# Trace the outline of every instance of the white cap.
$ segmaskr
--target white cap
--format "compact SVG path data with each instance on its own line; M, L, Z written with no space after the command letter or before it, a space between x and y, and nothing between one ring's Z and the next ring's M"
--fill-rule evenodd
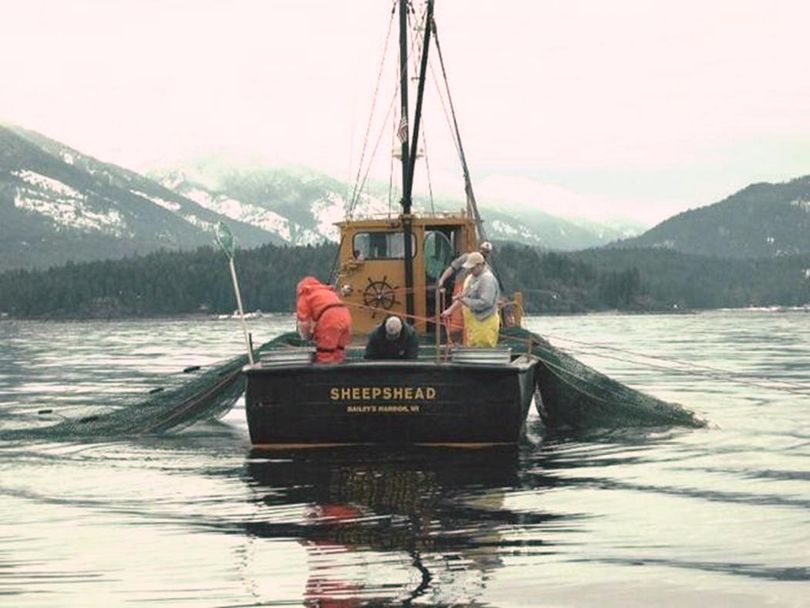
M395 338L399 336L401 332L402 328L402 322L399 317L395 316L390 316L385 322L385 330L388 338Z
M491 242L487 241L484 241L480 243L479 247L479 251L490 253L493 249L493 246Z

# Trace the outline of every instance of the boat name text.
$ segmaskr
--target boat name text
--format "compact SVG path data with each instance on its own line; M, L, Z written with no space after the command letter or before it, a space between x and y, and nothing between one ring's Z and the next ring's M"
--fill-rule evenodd
M343 401L350 400L354 401L371 400L434 400L436 397L436 387L381 387L375 386L373 387L332 387L330 390L330 400L335 401Z

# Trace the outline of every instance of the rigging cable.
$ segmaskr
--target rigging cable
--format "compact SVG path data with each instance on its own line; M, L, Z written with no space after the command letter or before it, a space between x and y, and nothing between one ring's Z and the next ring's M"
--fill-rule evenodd
M461 152L458 145L458 142L454 135L454 131L450 116L444 96L444 92L440 86L434 69L433 68L433 63L430 67L431 74L438 97L442 108L449 132L453 135L452 140L457 153L461 159Z
M431 75L438 99L440 103L449 132L454 135L454 131L449 112L447 107L447 103L444 98L444 92L440 86L432 63L429 65ZM461 152L459 148L458 142L455 136L451 138L458 155L461 159Z
M621 354L630 354L693 368L693 369L679 369L663 365L609 355L603 353L578 349L582 353L653 369L659 369L687 376L705 377L758 388L781 391L802 396L810 396L810 386L779 380L771 380L768 384L736 376L730 371L659 356L634 352L604 345L595 345L597 349L601 348ZM558 377L567 382L566 378L572 378L614 398L622 397L621 391L606 386L563 366L533 350L532 354L549 367ZM397 313L402 317L413 321L432 322L435 318L415 314ZM511 342L518 346L526 343L525 339L502 333L499 338L503 342ZM360 310L375 311L379 309L371 305L349 302L345 302L346 306ZM595 346L591 344L558 336L547 335L548 338L589 346ZM606 402L605 398L589 392L582 391L593 399ZM542 345L532 337L530 341L531 346ZM404 293L404 288L391 290L395 293Z
M425 165L430 203L431 213L435 215L435 209L434 198L428 153L428 147L426 133L427 129L426 118L423 112L421 117L422 127L420 132L423 148L423 154L425 161ZM424 37L420 38L416 35L417 27L412 30L412 48L416 49L416 44L421 41L424 45ZM413 61L415 74L419 72L419 65L418 56L421 55L422 49L420 46L419 53L413 53ZM427 23L427 4L425 6L421 19L423 30L433 25ZM431 74L433 74L432 64L430 64ZM416 149L418 153L418 145Z
M465 190L467 197L467 207L475 220L479 239L479 243L488 240L478 208L464 151L448 80L446 69L441 50L436 24L434 18L433 30L434 38L450 109L453 123L458 152L462 167L465 184ZM500 276L496 263L496 253L491 252L487 261L496 277Z
M358 168L352 193L346 215L347 219L351 218L353 212L359 198L362 187L358 188L358 183L364 160L371 128L378 98L379 89L386 58L390 44L390 39L396 8L396 0L392 0L392 7L389 20L388 28L383 46L383 50L372 100L371 110L369 114L369 120L365 132L363 145L360 158L358 162ZM337 280L338 276L339 258L344 240L342 233L333 261L329 277L329 284Z
M436 211L435 212L434 195L432 185L432 180L429 161L427 149L426 133L426 129L423 128L422 133L422 137L426 172L429 195L431 214L435 215Z
M360 187L361 190L366 187L372 163L377 154L382 137L385 133L385 129L381 129L374 146L369 163L364 174ZM395 91L391 99L391 103L389 104L389 108L384 118L384 122L387 122L389 117L392 115L392 112L397 96Z
M390 156L389 169L388 201L388 209L389 217L391 214L391 210L393 199L393 188L394 160L393 151ZM391 149L393 150L395 145L397 129L397 123L395 118L392 122L391 143Z
M395 11L395 4L392 9L384 44L383 50L372 100L372 105L364 137L364 141L358 166L353 193L348 212L348 218L350 218L354 208L362 190L362 185L358 185L367 149L369 138L374 116L376 111L376 106L379 94L379 90L389 46Z
M467 162L462 143L456 115L451 95L445 66L438 36L438 29L435 25L434 19L434 37L447 96L448 103L450 108L458 150L463 172L465 183L465 192L467 196L467 200L468 210L472 212L479 234L480 240L487 240L486 235L473 190Z
M362 182L360 186L361 190L366 185L373 161L376 157L382 137L385 131L381 129L370 157L367 168L363 176ZM392 95L388 110L383 120L383 124L386 123L393 110L398 92L398 87L395 85L393 95ZM407 58L406 56L406 61L410 58L412 50L411 49Z
M632 363L683 374L693 374L711 378L725 380L759 388L781 390L801 395L810 395L810 386L803 384L782 380L774 380L768 379L768 385L758 381L736 376L733 372L719 368L661 356L642 353L601 344L595 344L546 334L547 337L559 340L580 346L577 352L588 354L627 363ZM675 364L689 369L679 369L660 364L654 364L606 354L599 350L615 352L620 355L631 355L637 357L660 361L667 364ZM589 347L596 350L586 351L583 347Z

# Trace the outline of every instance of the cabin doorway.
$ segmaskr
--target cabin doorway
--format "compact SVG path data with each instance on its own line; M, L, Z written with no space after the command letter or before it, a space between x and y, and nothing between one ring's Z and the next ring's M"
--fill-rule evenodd
M426 294L426 315L429 319L426 323L426 331L435 335L436 293L436 284L443 271L450 265L455 255L455 231L447 227L426 227L423 248ZM439 302L440 310L449 305L449 300L444 302Z

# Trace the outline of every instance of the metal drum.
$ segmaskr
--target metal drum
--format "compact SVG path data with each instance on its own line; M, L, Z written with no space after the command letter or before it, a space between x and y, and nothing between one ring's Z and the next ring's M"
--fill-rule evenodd
M312 363L316 351L315 347L286 347L271 349L261 353L259 361L262 367L267 367L293 365L306 365Z
M508 365L511 361L512 348L474 348L467 347L454 349L451 354L451 361L455 363L476 364L501 365Z

